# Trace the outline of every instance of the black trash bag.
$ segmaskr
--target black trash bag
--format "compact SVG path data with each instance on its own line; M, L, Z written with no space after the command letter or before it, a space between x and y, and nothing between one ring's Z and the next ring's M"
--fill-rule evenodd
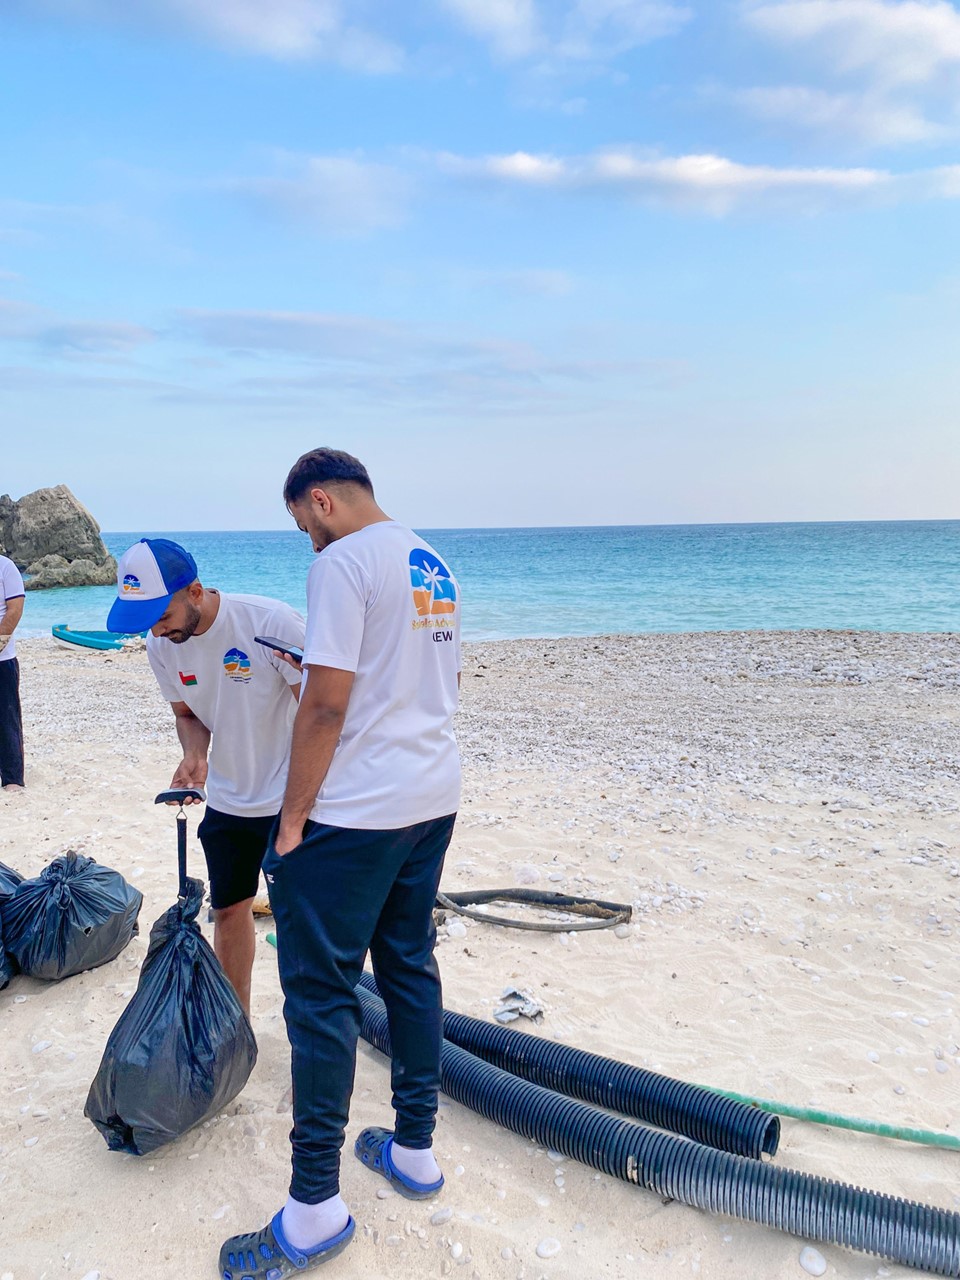
M0 906L4 945L26 976L55 981L104 964L117 957L138 931L137 919L142 903L142 894L127 883L120 873L96 863L93 859L71 852L57 858L36 877L19 883L12 897Z
M3 941L3 935L2 916L0 916L0 990L4 989L18 970L17 962L12 956L6 953ZM14 893L18 885L22 882L22 878L17 872L0 862L0 908Z
M101 1132L111 1150L146 1155L221 1111L243 1089L257 1060L257 1047L251 1025L227 977L196 923L204 890L201 880L187 879L187 895L154 923L136 992L111 1033L83 1112Z

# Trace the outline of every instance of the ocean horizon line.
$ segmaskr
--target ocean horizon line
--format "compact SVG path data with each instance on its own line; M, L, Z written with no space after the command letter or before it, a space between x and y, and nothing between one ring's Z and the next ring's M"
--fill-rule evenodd
M571 530L594 531L684 529L778 528L805 527L844 527L864 525L929 525L960 524L960 515L951 517L860 518L819 520L810 519L735 521L679 521L646 523L479 525L436 525L418 524L409 527L432 532L469 533L517 532L530 531L547 532ZM186 529L178 528L147 528L140 536L165 536L176 532L186 536L234 533L248 533L259 534L300 532L288 525L272 527L236 526ZM110 537L136 534L136 530L107 528L101 525L101 533Z

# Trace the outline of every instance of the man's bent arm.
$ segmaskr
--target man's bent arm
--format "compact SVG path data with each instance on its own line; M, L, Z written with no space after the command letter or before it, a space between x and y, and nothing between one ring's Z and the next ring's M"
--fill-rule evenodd
M6 611L0 622L0 636L11 636L22 618L24 606L24 596L6 599Z
M355 673L330 667L309 666L309 677L302 687L293 732L290 766L276 844L276 852L282 856L302 842L304 825L313 807L334 755L344 721Z
M175 788L202 787L206 781L207 771L207 757L211 735L209 730L194 714L185 702L175 702L171 704L174 713L177 732L183 752L183 760L175 772L171 784Z

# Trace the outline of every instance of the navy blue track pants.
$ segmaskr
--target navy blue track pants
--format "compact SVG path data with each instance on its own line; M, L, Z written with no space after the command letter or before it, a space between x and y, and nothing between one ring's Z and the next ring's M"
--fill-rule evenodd
M24 785L24 761L21 708L19 692L20 678L19 659L13 658L0 662L0 783L5 786L11 784Z
M279 972L285 999L284 1012L292 1054L293 1108L291 1196L303 1203L316 1204L338 1193L340 1156L354 1079L361 1010L354 990L368 951L387 1012L393 1052L392 1079L396 1142L414 1149L430 1148L436 1116L442 1034L442 992L434 952L436 936L432 913L445 855L455 824L455 814L394 830L357 830L308 822L303 842L281 858L270 841L263 866L277 928Z

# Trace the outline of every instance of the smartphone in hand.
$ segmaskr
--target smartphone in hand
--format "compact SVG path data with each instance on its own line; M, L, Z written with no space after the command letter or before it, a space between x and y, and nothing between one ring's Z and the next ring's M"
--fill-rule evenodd
M301 663L303 658L303 651L299 646L293 645L276 637L258 635L254 637L255 641L271 651L277 651L293 658L297 663Z

